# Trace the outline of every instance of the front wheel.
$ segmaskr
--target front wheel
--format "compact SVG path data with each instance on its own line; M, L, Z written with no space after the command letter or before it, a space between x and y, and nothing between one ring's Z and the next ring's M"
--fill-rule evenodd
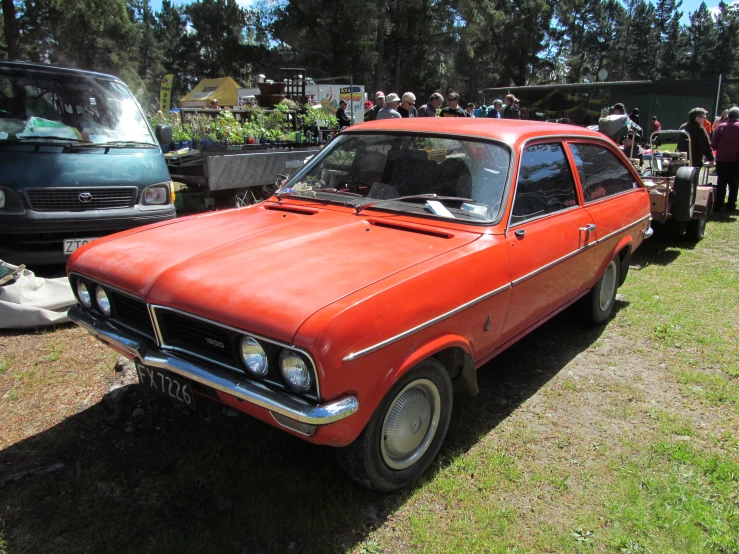
M448 372L438 360L428 359L421 362L398 381L383 399L362 433L353 443L338 452L339 463L350 478L370 489L389 492L403 488L422 475L436 457L447 432L452 410L452 387Z
M610 316L613 310L619 281L619 274L620 258L617 256L610 262L599 280L586 297L586 306L589 318L593 323L598 324L604 323Z

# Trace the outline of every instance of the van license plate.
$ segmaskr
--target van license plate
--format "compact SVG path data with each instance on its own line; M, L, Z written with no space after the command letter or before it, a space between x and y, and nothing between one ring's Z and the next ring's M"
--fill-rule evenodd
M96 239L94 238L83 238L79 239L64 239L64 254L72 254L75 250L84 245Z

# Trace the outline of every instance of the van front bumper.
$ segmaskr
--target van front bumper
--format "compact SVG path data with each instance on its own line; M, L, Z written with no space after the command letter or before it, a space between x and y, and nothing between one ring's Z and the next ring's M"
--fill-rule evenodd
M274 390L258 382L243 378L202 362L195 362L162 350L136 334L116 326L100 316L89 312L76 305L69 310L68 315L71 320L84 328L94 336L118 351L138 360L145 365L165 370L174 373L206 387L232 396L239 400L268 411L272 417L270 423L278 427L284 427L305 435L305 426L320 426L334 423L355 413L359 407L358 399L354 396L347 396L325 403L313 404L281 391ZM291 422L297 422L302 425L292 425Z
M8 215L0 218L0 259L15 265L24 264L32 268L38 265L66 263L70 255L63 252L64 239L87 238L98 238L133 228L173 219L176 215L174 206L170 204L162 209L144 209L137 208L124 210L130 213L114 215L108 211L94 211L74 213L58 212L35 212L28 209L24 215Z

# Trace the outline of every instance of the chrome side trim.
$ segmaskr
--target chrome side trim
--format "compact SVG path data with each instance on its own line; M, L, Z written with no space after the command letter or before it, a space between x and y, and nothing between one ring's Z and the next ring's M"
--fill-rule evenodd
M303 355L310 361L316 386L316 397L321 398L320 387L320 383L318 379L318 374L315 362L313 358L308 352L289 344L261 336L242 329L237 328L220 323L170 307L152 304L151 308L154 313L154 318L156 321L156 310L165 310L180 314L184 316L199 320L209 324L229 330L238 333L251 336L257 339L288 349L295 351ZM160 335L160 348L165 349L179 351L188 355L203 358L194 353L165 344L162 337ZM228 368L234 370L232 367L224 364L217 364ZM218 363L202 358L210 363Z
M651 226L646 229L645 230L644 235L644 239L647 239L652 237L654 233L654 231L652 227Z
M344 361L351 361L391 344L422 330L434 324L450 317L474 305L510 288L511 284L509 283L498 288L472 300L458 307L408 330L362 350L351 353L342 359Z
M358 410L359 404L357 396L347 396L322 404L311 404L299 398L280 391L275 391L257 382L241 379L237 376L211 368L207 368L179 358L158 349L149 347L147 343L118 329L108 321L75 305L69 310L68 315L71 320L105 343L127 352L147 365L175 373L193 381L230 395L275 413L308 425L326 425L348 417Z
M598 239L596 242L599 243L603 242L616 235L647 220L651 220L651 214L642 218L631 224L625 226L615 231L614 231L603 237Z
M573 257L589 249L597 244L597 241L593 241L587 245L563 256L527 274L512 281L511 284L513 286L517 285L526 280L548 269Z

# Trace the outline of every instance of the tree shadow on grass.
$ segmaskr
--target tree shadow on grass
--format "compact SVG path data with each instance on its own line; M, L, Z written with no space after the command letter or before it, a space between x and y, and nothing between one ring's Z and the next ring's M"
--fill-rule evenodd
M0 537L5 539L9 552L189 552L247 553L260 552L326 552L351 550L404 504L418 486L390 495L369 492L353 484L339 469L331 448L314 446L246 416L229 418L222 406L200 399L197 412L185 411L130 384L115 401L108 394L104 400L53 427L0 451ZM452 423L440 456L421 482L427 481L460 454L468 450L550 380L578 354L592 345L606 328L584 325L575 311L569 309L479 369L480 395L471 399L456 397ZM616 310L627 305L619 300Z

